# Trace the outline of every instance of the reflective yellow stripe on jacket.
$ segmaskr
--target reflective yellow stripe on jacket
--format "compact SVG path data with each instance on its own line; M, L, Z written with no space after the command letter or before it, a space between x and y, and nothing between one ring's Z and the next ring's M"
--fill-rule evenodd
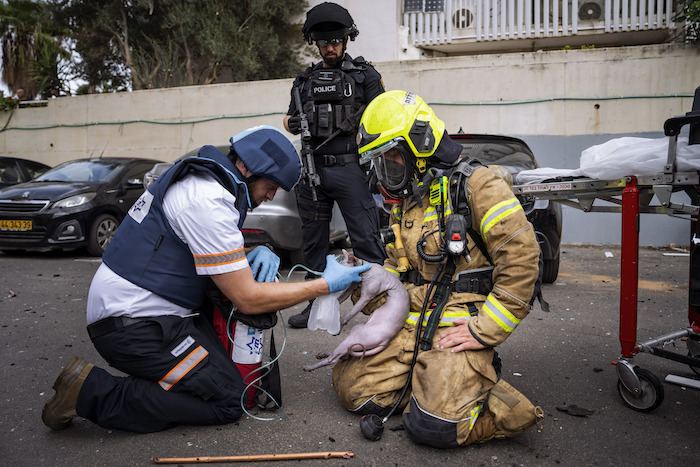
M444 311L441 318L439 326L455 326L454 321L458 319L469 319L472 317L466 309L463 313L462 311L456 312ZM416 325L421 314L418 312L411 311L408 316L406 320L407 324ZM427 322L430 316L431 311L426 311L423 322L423 326L427 325Z
M431 221L438 221L438 215L436 207L430 206L425 210L423 220L424 224ZM452 214L452 211L449 202L446 206L445 211L443 215L446 217Z
M470 417L467 419L471 421L470 422L469 430L470 432L473 428L481 411L482 407L482 405L480 404L471 409L470 413Z
M500 303L496 300L492 294L489 294L481 309L502 328L507 332L512 332L517 326L521 320L517 318Z
M490 228L499 222L504 218L522 209L522 207L516 198L512 198L512 199L500 202L487 211L481 222L480 228L482 237L486 242L486 235Z

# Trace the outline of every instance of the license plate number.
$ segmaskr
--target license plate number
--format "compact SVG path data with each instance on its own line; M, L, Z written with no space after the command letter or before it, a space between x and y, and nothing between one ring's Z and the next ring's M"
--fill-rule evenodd
M26 231L32 230L32 220L0 220L0 230Z

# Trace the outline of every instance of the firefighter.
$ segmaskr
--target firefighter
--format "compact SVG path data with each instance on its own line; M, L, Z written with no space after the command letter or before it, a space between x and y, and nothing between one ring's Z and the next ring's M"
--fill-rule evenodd
M497 173L473 161L460 161L461 145L450 139L441 120L419 96L405 91L388 91L373 100L362 115L358 137L361 158L370 161L379 189L388 201L396 203L389 222L399 225L398 236L386 246L388 257L383 266L400 277L410 296L410 311L405 324L386 349L374 356L353 357L335 364L332 383L344 407L356 413L387 418L396 409L403 409L403 425L414 442L442 448L449 448L518 433L542 418L542 412L498 375L500 360L494 357L494 348L508 338L529 312L539 288L539 249L534 230L508 184Z
M297 203L302 222L303 249L306 266L314 270L322 268L329 249L329 229L334 202L337 202L346 224L355 256L370 262L382 263L386 256L378 236L380 219L377 206L366 181L366 171L359 166L355 137L362 110L375 97L385 91L380 75L373 66L360 57L354 59L346 53L348 40L354 40L359 33L349 12L335 3L324 2L309 10L302 30L304 40L317 46L322 60L298 74L292 86L292 99L284 122L285 128L295 135L301 132L301 111L306 115L311 135L310 144L313 151L314 173L319 177L315 187L304 176L297 188ZM304 311L289 318L289 326L306 328L311 307L311 302ZM299 90L303 109L298 109L294 97L295 89Z
M187 158L166 171L133 205L106 250L90 286L87 308L87 331L98 352L112 366L129 376L115 376L75 356L54 382L55 395L46 402L41 420L52 429L66 428L77 414L103 427L138 432L154 432L180 424L214 425L234 422L242 415L241 396L246 384L206 317L192 312L204 301L208 277L236 306L241 314L260 316L350 286L369 265L356 269L342 266L329 254L323 278L299 283L274 283L280 260L270 249L260 245L246 255L241 230L247 211L262 202L272 200L279 186L289 192L299 179L301 165L295 148L281 131L269 126L251 128L233 137L228 156L212 146L203 146L196 157Z

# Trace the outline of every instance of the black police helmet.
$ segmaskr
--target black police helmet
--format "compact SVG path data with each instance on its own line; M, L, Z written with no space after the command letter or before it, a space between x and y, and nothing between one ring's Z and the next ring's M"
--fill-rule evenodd
M343 36L348 36L352 41L359 33L349 12L341 6L330 2L323 2L309 10L304 24L302 30L304 40L311 44L317 39L325 39Z

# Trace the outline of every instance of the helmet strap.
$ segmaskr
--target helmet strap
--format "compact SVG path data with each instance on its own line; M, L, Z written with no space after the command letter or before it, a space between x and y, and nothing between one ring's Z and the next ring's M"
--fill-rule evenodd
M412 178L410 186L410 193L407 199L415 201L421 209L423 207L422 196L420 188L419 189L417 178Z
M231 148L229 152L228 157L234 164L238 170L241 176L242 180L246 185L250 193L251 184L257 180L261 178L248 169L244 162L240 159L236 152ZM246 172L251 175L246 176L241 168L236 165L239 160ZM251 205L250 209L257 207L257 205L251 198Z

